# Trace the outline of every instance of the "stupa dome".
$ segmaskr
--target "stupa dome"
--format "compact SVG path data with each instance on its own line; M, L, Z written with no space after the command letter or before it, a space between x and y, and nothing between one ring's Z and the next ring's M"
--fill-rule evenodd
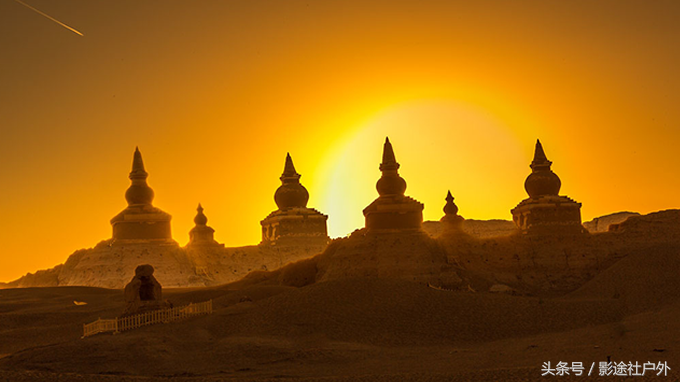
M194 223L197 225L201 225L202 226L207 225L208 220L206 216L203 212L204 210L200 203L199 204L197 209L197 213L194 219Z
M125 197L129 205L151 205L154 197L154 192L148 185L146 180L148 175L144 168L144 164L142 158L141 153L137 147L133 157L132 171L130 173L129 177L132 183L128 189L126 190Z
M449 190L445 199L446 203L443 209L443 210L446 215L457 215L457 214L459 210L457 206L454 202L454 198L450 192Z
M376 188L380 196L395 195L404 195L407 185L404 179L397 173L400 166L397 162L395 156L392 146L388 137L384 143L382 163L379 165L383 175L377 182Z
M552 162L547 159L542 146L539 140L537 140L534 158L530 166L532 168L532 172L527 178L525 182L525 189L531 198L535 198L548 195L558 195L561 187L561 180L551 169Z
M291 156L287 154L283 173L280 179L282 181L282 185L276 190L274 198L277 205L280 210L295 208L306 208L309 198L309 194L306 188L300 184L299 180L301 175L296 172Z

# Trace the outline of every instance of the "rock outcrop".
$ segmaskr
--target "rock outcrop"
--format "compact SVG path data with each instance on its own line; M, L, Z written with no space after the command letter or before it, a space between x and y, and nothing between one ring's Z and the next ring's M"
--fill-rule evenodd
M203 285L202 280L194 274L194 266L184 250L176 242L164 243L133 243L121 244L111 239L99 243L94 248L77 251L66 260L58 275L58 286L94 286L108 288L123 288L130 275L140 264L152 264L155 269L155 275L162 284L168 287L185 287Z
M646 215L631 216L620 223L609 225L609 232L624 234L627 237L633 237L641 239L645 239L649 242L665 242L680 239L680 210L673 209L651 213Z
M593 220L589 221L583 223L583 225L590 233L603 232L607 232L612 224L618 224L623 222L632 216L640 216L640 213L633 212L623 211L594 218Z
M339 239L328 247L326 251L317 257L317 270L316 281L326 281L338 279L361 277L371 277L397 279L402 279L449 288L455 288L460 284L461 280L456 271L456 266L448 263L446 255L436 240L421 231L402 233L387 233L375 234L363 229L355 231L349 238Z
M135 275L129 283L124 287L125 309L123 316L138 314L150 311L170 308L171 304L162 299L162 286L154 276L154 267L148 264L139 265L135 270Z
M277 271L252 274L245 278L244 283L266 280L283 285L299 287L319 282L344 279L368 278L409 280L425 284L437 289L466 291L472 293L483 292L541 296L556 296L578 289L596 276L632 254L638 255L677 247L680 240L680 210L669 210L633 218L608 232L571 236L549 235L543 236L523 235L519 232L505 237L479 238L464 233L446 234L433 238L422 233L373 235L365 229L358 230L348 237L334 240L323 253L312 258L290 264Z
M123 288L136 267L145 263L153 265L155 269L154 275L163 286L172 288L183 287L197 287L218 285L236 281L253 271L274 270L292 262L311 257L321 252L317 247L298 247L276 248L265 246L223 247L201 247L191 246L181 247L177 244L159 245L140 244L116 245L109 239L98 244L93 248L78 250L68 257L66 262L50 269L30 273L12 282L0 284L0 288L12 288L58 286L88 286L119 289Z
M63 267L63 263L52 268L44 270L39 270L34 273L29 273L16 280L6 283L0 283L0 289L7 288L22 288L42 286L47 287L58 286L59 282L58 277Z
M462 231L472 236L479 238L490 238L508 236L519 232L518 228L512 221L499 219L487 220L465 219L462 223L461 227ZM441 221L425 221L422 225L423 230L431 237L437 237L441 235L443 228Z

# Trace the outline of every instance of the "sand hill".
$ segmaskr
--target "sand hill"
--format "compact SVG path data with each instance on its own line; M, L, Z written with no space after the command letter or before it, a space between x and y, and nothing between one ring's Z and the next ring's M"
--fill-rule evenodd
M518 229L514 222L507 220L496 219L492 220L485 220L465 219L462 224L462 230L469 235L479 238L487 238L508 236L517 233ZM425 221L422 226L424 231L432 237L437 237L441 235L442 231L442 223L439 221Z
M484 220L467 219L463 221L462 228L464 232L472 236L480 238L487 238L508 236L517 232L517 227L513 221L500 219ZM583 226L591 233L607 232L610 225L621 223L632 216L639 216L639 213L625 211L597 217L589 221L583 222ZM425 221L423 224L423 230L429 235L433 237L438 237L442 232L441 222L437 221Z
M175 241L154 243L133 243L121 244L107 240L99 243L94 248L78 250L68 257L66 262L50 269L28 274L10 283L0 283L0 288L59 286L90 286L108 288L121 288L129 281L138 265L146 263L152 264L156 270L155 274L161 284L167 287L193 287L223 284L237 280L252 271L276 269L291 262L310 257L321 251L323 247L315 246L282 246L278 247L266 246L224 247L220 245L197 247L180 247Z
M606 232L566 237L509 237L482 239L460 232L433 239L425 234L372 236L360 231L348 238L335 240L324 253L271 271L255 271L237 282L215 287L166 289L163 295L177 305L213 299L216 313L179 322L146 327L116 335L106 334L80 339L82 324L121 313L124 304L121 290L81 287L6 289L0 294L0 381L67 381L216 381L220 380L355 381L395 380L406 381L540 381L543 362L583 362L585 366L609 360L617 362L666 362L672 368L665 380L678 380L680 339L680 211L671 210L629 219ZM445 273L460 277L451 291L429 283ZM587 379L571 375L557 379L571 381ZM587 378L591 380L610 380L614 377Z
M535 293L546 290L567 291L575 289L626 254L631 247L639 249L653 241L667 242L673 240L679 213L675 209L643 216L626 212L604 216L585 224L593 229L592 235L531 237L521 236L512 222L500 220L483 221L465 220L460 235L441 234L441 222L424 222L423 233L366 235L364 230L358 230L349 237L334 240L321 257L310 262L314 272L301 278L322 281L340 278L369 276L394 277L427 283L448 289L463 288L500 290L519 293ZM217 285L237 280L252 271L277 269L289 263L310 258L323 250L318 246L254 246L231 248L215 245L180 247L175 243L121 245L106 240L91 249L75 251L64 265L27 275L3 287L15 287L82 285L115 288L122 288L129 280L136 266L142 263L154 264L160 283L167 287L191 287ZM304 285L309 281L297 281Z
M563 294L577 289L595 276L630 254L654 250L658 246L675 245L680 237L680 210L669 210L630 219L611 231L592 234L531 236L516 234L503 237L479 238L461 232L444 234L435 239L421 233L401 234L367 234L365 230L358 230L349 237L334 240L323 253L311 259L284 267L277 275L286 279L285 285L302 286L317 282L354 277L370 277L408 280L447 289L503 292L524 295L546 296Z
M325 281L358 277L364 277L408 280L423 283L435 283L441 286L443 278L449 286L457 286L461 281L455 272L449 272L450 267L446 267L446 255L436 240L432 239L422 231L408 232L369 233L363 229L355 231L349 238L336 240L325 252L315 258L317 270L315 279L320 282Z
M680 265L680 246L676 243L631 253L574 292L556 297L536 297L482 292L438 290L416 282L389 278L361 277L318 282L300 288L282 285L284 270L256 273L237 283L211 288L166 290L166 296L176 304L213 299L216 309L215 314L175 323L148 327L116 335L105 334L79 340L82 323L119 314L122 307L121 291L80 287L15 289L0 291L0 321L4 330L0 334L0 363L0 380L38 380L44 378L59 380L103 381L146 376L155 381L238 380L345 381L403 380L408 381L539 380L543 361L580 361L587 365L605 360L667 362L672 367L670 381L679 376L674 367L680 347L680 298L677 275ZM73 304L72 300L88 302L80 307ZM572 376L559 380L582 380Z

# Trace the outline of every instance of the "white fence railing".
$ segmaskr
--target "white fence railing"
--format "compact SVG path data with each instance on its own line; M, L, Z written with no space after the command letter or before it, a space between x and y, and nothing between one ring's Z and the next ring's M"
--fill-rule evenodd
M84 324L84 331L83 338L96 334L106 332L112 332L116 333L158 323L165 323L180 320L189 317L198 315L209 314L213 313L212 300L169 309L151 311L144 313L120 318L108 319L100 319L88 324Z

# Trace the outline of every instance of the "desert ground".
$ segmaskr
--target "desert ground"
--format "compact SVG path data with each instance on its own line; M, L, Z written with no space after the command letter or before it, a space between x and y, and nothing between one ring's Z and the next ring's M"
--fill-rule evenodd
M624 377L598 376L598 362L666 362L671 369L666 377L638 376L629 380L680 380L680 246L665 246L626 256L576 290L559 296L527 296L484 292L440 290L418 283L394 279L356 278L319 282L299 288L281 285L266 274L217 287L186 289L164 289L164 296L176 305L213 299L215 313L171 323L149 326L114 335L106 333L82 339L83 324L102 318L118 317L124 306L122 290L86 287L23 288L0 290L0 381L391 381L447 381L620 380ZM596 361L592 376L541 376L544 361L554 366L559 362L583 362L587 370Z

